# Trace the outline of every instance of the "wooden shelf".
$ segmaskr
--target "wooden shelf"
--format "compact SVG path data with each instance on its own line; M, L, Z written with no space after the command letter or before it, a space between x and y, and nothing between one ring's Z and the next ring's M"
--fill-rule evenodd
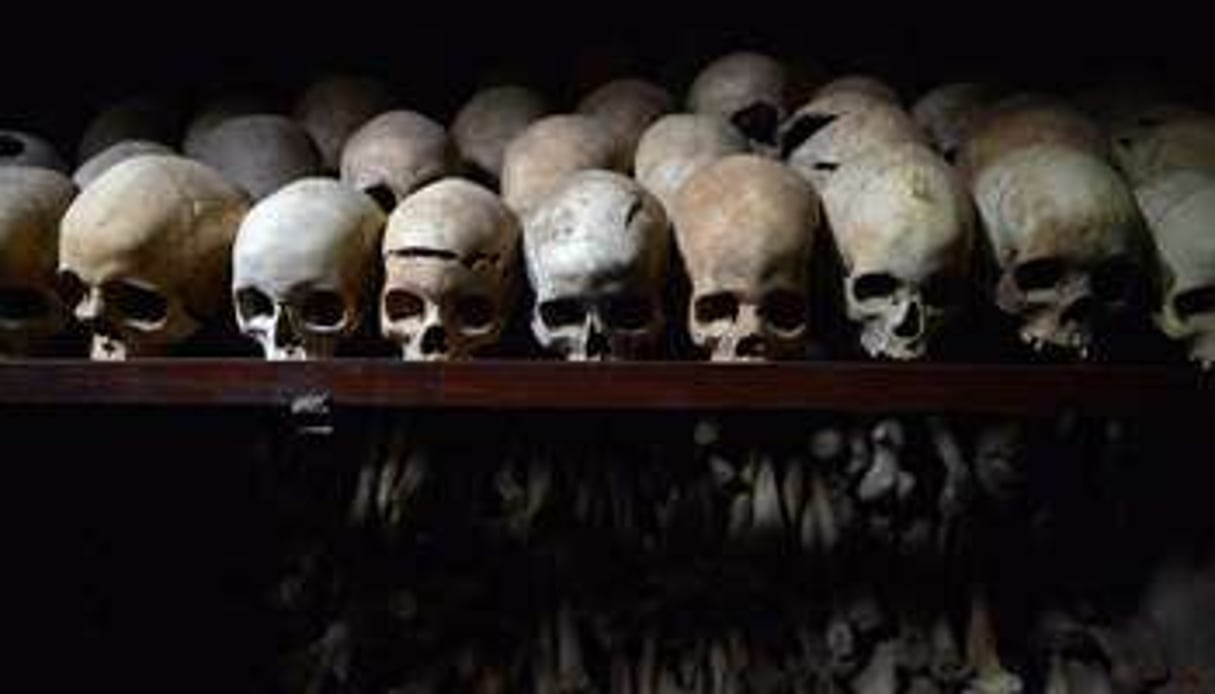
M465 409L706 410L814 409L847 412L932 411L1047 415L1067 410L1088 414L1206 417L1215 420L1215 378L1184 366L1040 366L846 363L726 364L686 363L579 364L528 361L413 364L384 360L340 360L331 362L278 364L249 360L153 360L138 362L36 361L0 363L0 406L97 404L203 406L237 405L288 406L299 397L323 396L336 406L392 406Z

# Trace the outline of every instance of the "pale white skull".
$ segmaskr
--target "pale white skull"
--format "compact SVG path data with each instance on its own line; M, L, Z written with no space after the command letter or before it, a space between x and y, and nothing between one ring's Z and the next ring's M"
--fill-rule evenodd
M1133 121L1121 123L1111 129L1111 144L1115 162L1132 185L1142 185L1179 170L1196 170L1215 173L1215 115L1162 105L1157 111L1141 112Z
M453 172L456 164L456 153L443 126L419 113L411 111L390 111L376 116L361 127L347 140L341 159L341 180L369 195L388 213L409 194L427 184Z
M778 129L786 114L789 86L787 73L783 65L772 57L757 52L735 52L716 59L699 72L689 89L687 101L688 111L718 115L727 119L748 137L756 151L770 153L776 150Z
M544 348L572 361L633 359L651 356L661 351L665 315L662 300L669 248L668 223L660 203L636 181L614 172L593 170L574 173L524 221L524 245L527 273L536 295L531 330Z
M307 178L289 184L255 204L241 224L232 250L233 270L232 293L239 331L259 343L267 360L301 360L333 357L341 341L357 331L369 301L375 269L376 250L385 218L374 202L365 195L331 178Z
M319 151L323 168L328 171L337 171L340 167L342 151L349 137L360 127L378 114L388 110L392 104L389 90L381 83L373 78L353 75L333 75L317 80L304 91L295 107L294 116L310 134Z
M0 358L30 355L40 350L39 342L61 331L67 320L67 313L58 296L56 286L59 222L76 192L72 182L59 173L43 167L0 167Z
M814 236L820 224L819 198L809 184L782 164L753 155L730 155L696 172L683 186L676 197L674 213L675 236L693 288L688 319L691 339L716 361L771 360L801 356L808 340L808 275Z
M503 159L501 190L504 201L522 219L574 173L588 169L623 170L627 165L618 142L604 123L595 118L579 114L564 114L545 117L532 123L508 145Z
M783 127L781 141L782 152L789 167L800 174L820 191L824 189L832 176L841 166L875 148L882 148L905 142L924 142L926 137L906 112L886 99L855 90L840 89L815 98L800 108Z
M1067 103L1053 96L1031 93L1023 93L1006 98L993 104L976 116L957 162L965 178L972 179L980 174L984 167L1021 148L1039 145L1058 145L1091 153L1100 158L1108 158L1108 148L1102 131L1094 121Z
M106 171L74 200L61 222L59 257L60 281L66 304L74 308L75 316L92 332L92 359L110 360L159 355L191 336L201 327L225 316L231 245L249 204L247 196L215 171L197 162L177 156L146 155L125 160Z
M68 167L52 145L41 138L31 134L14 130L0 129L0 167L17 166L38 167L66 173Z
M451 133L465 163L473 168L478 177L496 186L500 178L505 151L509 143L530 124L543 116L548 110L543 98L531 88L515 85L501 85L483 89L477 92L461 107L451 126Z
M132 157L149 154L174 155L173 149L156 142L137 140L126 140L117 143L103 150L78 167L72 175L72 179L78 187L82 189L114 165Z
M836 78L820 86L815 92L812 99L817 99L845 92L855 93L881 101L885 101L894 106L900 106L901 104L897 91L892 87L874 76L855 74Z
M668 213L672 210L676 194L685 181L700 169L725 156L749 152L749 144L745 136L721 116L706 114L671 114L661 118L646 130L637 146L634 162L635 178L662 202Z
M625 78L611 81L594 90L582 99L577 110L584 114L599 117L605 121L619 144L623 156L632 161L639 139L651 123L673 109L674 99L665 89L649 81L633 78Z
M188 123L181 144L181 151L189 156L198 151L200 139L210 129L234 117L274 113L279 112L274 101L259 93L240 91L222 93L201 104Z
M921 358L931 347L932 339L962 304L974 239L974 214L969 194L949 164L924 145L906 143L872 151L841 168L823 193L824 209L846 272L845 293L848 318L861 324L861 344L870 356L898 359Z
M398 345L404 359L420 361L466 359L497 342L507 322L518 286L517 266L521 228L515 216L494 193L471 181L451 177L427 186L406 198L391 214L382 247L385 278L380 310L381 329L385 338Z
M930 90L921 96L912 107L911 112L913 119L926 135L933 147L950 163L955 161L975 121L993 98L991 89L981 84L965 82L943 84Z
M1158 324L1168 336L1188 343L1190 357L1207 369L1215 365L1215 172L1177 171L1158 178L1135 191L1149 229L1155 241L1164 291L1162 304L1156 317Z
M1052 346L1088 355L1097 322L1117 314L1142 297L1147 237L1133 194L1109 164L1091 152L1050 144L1022 146L983 167L971 186L987 237L1001 271L996 293L997 304L1004 312L1019 317L1021 338L1037 348Z
M82 163L113 144L126 140L138 139L166 143L176 142L178 134L178 116L167 106L151 97L139 96L117 102L100 111L86 127L79 144L76 163Z
M320 169L319 155L307 132L296 122L284 116L272 114L254 114L233 117L223 121L207 130L197 138L187 155L213 168L246 191L256 200L266 197L291 181L317 174Z

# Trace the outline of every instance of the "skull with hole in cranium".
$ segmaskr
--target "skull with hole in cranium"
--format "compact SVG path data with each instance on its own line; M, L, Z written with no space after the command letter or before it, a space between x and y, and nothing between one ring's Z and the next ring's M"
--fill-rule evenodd
M61 288L66 305L74 307L75 315L93 334L91 356L96 360L114 360L163 354L172 346L186 340L205 324L219 319L224 309L231 246L240 221L249 207L247 196L205 165L177 156L147 155L126 160L107 170L73 201L61 223L59 263Z
M820 221L819 199L809 184L780 163L752 155L732 155L700 170L683 185L676 198L674 216L677 242L692 283L689 328L693 341L717 361L732 361L787 358L801 355L808 340L808 271L814 236Z
M385 217L368 197L332 179L306 178L290 184L256 204L241 224L233 249L233 297L239 331L259 343L267 360L323 359L333 356L340 341L357 330L371 290L376 247Z
M524 243L527 272L536 294L532 323L533 332L542 346L570 360L608 360L638 358L653 354L659 347L665 321L662 298L669 243L668 223L660 202L634 180L612 172L595 170L574 173L525 220Z
M847 274L845 295L849 319L861 324L861 344L869 355L899 359L921 358L951 313L963 303L965 280L973 244L974 215L969 195L949 165L924 145L908 143L872 151L840 169L823 194L824 208Z
M718 58L710 63L699 72L688 90L688 110L695 113L712 114L724 117L746 135L755 151L767 154L775 153L778 128L785 116L788 93L788 77L784 66L772 57L754 52L734 52Z
M520 229L514 214L490 191L470 181L451 177L430 185L407 197L389 218L382 249L385 277L380 310L383 337L397 344L405 360L423 361L466 359L499 340L514 300Z

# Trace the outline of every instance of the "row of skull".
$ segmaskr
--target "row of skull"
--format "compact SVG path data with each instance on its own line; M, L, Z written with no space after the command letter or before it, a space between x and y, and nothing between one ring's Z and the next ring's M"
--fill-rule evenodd
M664 320L663 300L671 233L691 281L689 335L715 359L781 358L805 353L809 275L817 231L828 227L846 273L843 295L869 354L904 359L924 356L938 330L968 301L978 255L985 245L1001 272L993 284L997 306L1017 318L1025 341L1087 353L1099 318L1151 295L1154 276L1164 283L1157 323L1207 365L1215 353L1215 118L1197 110L1123 91L1090 100L1088 113L1059 99L1027 94L1003 98L977 84L951 84L931 91L905 110L892 89L871 77L844 77L819 86L798 109L792 79L781 63L759 53L733 53L712 62L694 79L682 114L667 91L642 79L618 79L585 96L575 113L549 115L543 98L523 86L493 87L474 94L447 129L419 113L387 109L387 93L370 79L340 78L320 82L304 95L294 117L251 113L257 106L237 99L217 102L194 118L181 149L195 162L137 134L151 132L149 106L141 101L104 112L80 143L85 160L69 182L53 149L32 135L1 133L4 184L0 188L0 332L10 352L21 352L37 329L55 324L56 293L93 329L95 358L159 352L219 315L229 267L238 324L275 358L324 357L357 325L379 242L385 281L380 309L382 330L410 358L463 358L498 339L515 292L518 247L536 297L531 328L542 345L569 358L637 357L652 352ZM317 175L335 169L341 182Z

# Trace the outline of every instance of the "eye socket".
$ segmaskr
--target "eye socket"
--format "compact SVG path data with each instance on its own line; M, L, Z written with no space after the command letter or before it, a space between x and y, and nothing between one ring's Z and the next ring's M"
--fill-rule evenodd
M886 273L866 273L854 279L852 285L853 298L858 301L865 301L876 298L886 297L894 293L898 287L899 282L892 276Z
M50 313L51 307L45 294L37 289L26 287L0 287L0 320L13 321L29 321L44 317Z
M1185 320L1195 315L1211 312L1215 312L1215 284L1202 287L1191 289L1176 295L1173 300L1174 311L1180 319Z
M787 290L775 290L764 296L759 309L760 315L779 331L796 331L806 324L806 304L803 295Z
M395 321L408 319L422 314L425 309L425 303L423 299L412 293L401 289L393 289L386 293L383 300L385 316L390 320Z
M0 157L6 158L20 156L25 150L25 143L20 139L12 135L6 134L0 134Z
M455 301L453 311L457 321L462 328L470 330L483 330L492 326L495 318L494 304L487 296L476 294L459 296Z
M779 114L777 108L771 104L762 102L756 102L734 113L731 117L732 123L744 134L750 139L767 144L775 144L779 120Z
M309 328L324 330L333 330L341 327L345 320L346 312L345 301L339 293L329 290L316 290L308 292L301 302L299 309L299 317Z
M106 301L118 314L131 321L152 324L161 322L166 319L168 312L168 300L158 292L149 288L139 286L126 281L116 281L104 285L102 290Z
M649 325L653 316L653 310L650 300L644 296L633 294L624 294L605 297L601 309L603 319L608 328L627 331L643 329Z
M732 294L724 292L720 292L699 297L694 302L694 315L697 322L702 323L708 323L722 321L731 321L737 318L739 306L737 298Z
M963 280L949 273L939 272L929 277L921 287L921 294L926 304L936 307L944 307L957 304L960 297L964 295Z
M262 317L272 316L274 312L274 303L270 298L258 289L253 287L246 287L236 290L234 298L238 314L243 320L247 321Z
M576 299L565 298L551 300L541 303L538 308L541 321L548 327L554 329L584 323L586 316L586 311L582 304Z
M68 307L75 307L83 300L88 290L87 286L72 270L61 270L56 277L56 291L62 303Z
M1028 292L1052 288L1061 280L1064 274L1064 264L1057 258L1042 258L1027 261L1018 265L1013 271L1013 277L1016 284L1023 292Z
M1107 302L1115 301L1131 297L1139 280L1139 270L1128 258L1114 258L1101 264L1093 271L1090 279L1093 292L1100 299Z

